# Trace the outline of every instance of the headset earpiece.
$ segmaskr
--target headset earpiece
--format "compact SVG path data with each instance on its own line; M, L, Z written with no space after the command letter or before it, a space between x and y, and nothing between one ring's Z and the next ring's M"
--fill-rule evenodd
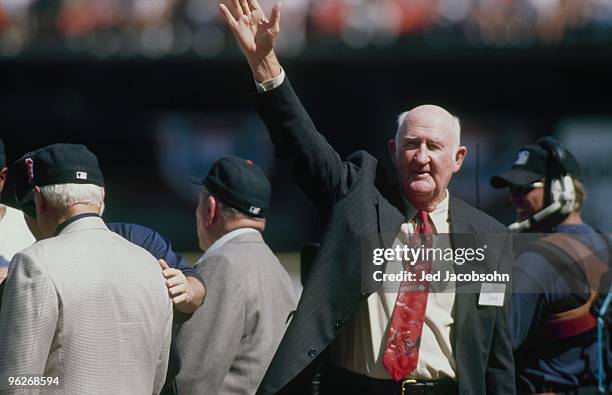
M546 168L546 184L545 193L549 193L546 199L547 206L558 202L560 206L559 213L564 215L568 215L573 211L575 203L575 190L572 178L568 173L565 167L565 151L558 141L552 137L548 136L538 139L537 144L544 148L548 153Z
M558 202L562 207L558 210L562 214L568 214L572 212L574 208L575 200L575 194L573 182L571 176L565 176L560 179L555 179L551 180L551 198L552 202Z
M576 198L575 190L573 180L571 176L567 175L562 178L563 188L562 204L561 213L564 214L570 214L574 209Z

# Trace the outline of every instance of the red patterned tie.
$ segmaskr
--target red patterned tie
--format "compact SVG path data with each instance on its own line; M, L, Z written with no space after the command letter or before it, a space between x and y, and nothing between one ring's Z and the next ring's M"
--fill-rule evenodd
M416 369L417 365L422 331L425 317L429 288L429 281L403 281L400 286L391 319L383 360L383 364L393 380L399 381ZM432 245L430 237L421 237L434 233L427 211L419 210L416 216L417 222L413 236L420 235L412 238L410 247L417 248L423 245L427 248ZM415 265L411 267L410 271L416 273L416 280L420 280L422 272L431 273L431 261L417 261Z

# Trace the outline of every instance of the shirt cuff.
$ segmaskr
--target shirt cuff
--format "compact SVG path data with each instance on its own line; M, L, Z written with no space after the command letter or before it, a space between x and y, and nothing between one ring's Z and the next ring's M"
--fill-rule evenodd
M260 83L255 81L256 88L258 93L263 93L277 88L284 82L285 78L285 74L284 69L281 68L281 73L276 77L270 80L265 81Z

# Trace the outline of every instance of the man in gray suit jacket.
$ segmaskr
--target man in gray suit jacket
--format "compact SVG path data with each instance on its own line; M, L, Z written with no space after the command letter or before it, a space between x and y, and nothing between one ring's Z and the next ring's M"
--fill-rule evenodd
M261 170L250 161L234 157L224 157L216 162L205 179L195 179L191 181L204 185L196 212L199 243L205 253L196 265L197 272L207 280L207 299L203 306L178 330L177 343L183 364L176 379L179 394L254 394L258 387L284 333L288 317L296 305L295 291L289 276L262 238L271 191L269 182Z
M172 321L172 306L158 262L152 255L109 230L99 216L104 197L103 178L96 158L84 145L56 144L42 149L30 164L30 177L36 206L37 222L43 239L15 256L10 265L0 318L0 333L11 336L0 336L0 391L23 389L9 377L33 375L29 383L39 387L28 387L33 391L59 388L65 394L159 394L164 382L167 367ZM52 386L35 377L58 378Z

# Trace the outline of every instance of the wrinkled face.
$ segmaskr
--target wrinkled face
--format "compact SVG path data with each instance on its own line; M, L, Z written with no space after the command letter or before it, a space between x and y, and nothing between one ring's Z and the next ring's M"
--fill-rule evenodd
M390 153L397 170L398 176L404 196L417 207L433 203L437 203L444 199L447 186L453 174L460 169L467 151L465 147L458 147L457 122L449 113L439 107L433 106L421 106L411 111L399 128L395 140L391 140L389 144Z
M521 221L526 220L544 208L544 188L538 188L513 190L511 187L511 203L515 206L517 217L517 221Z

